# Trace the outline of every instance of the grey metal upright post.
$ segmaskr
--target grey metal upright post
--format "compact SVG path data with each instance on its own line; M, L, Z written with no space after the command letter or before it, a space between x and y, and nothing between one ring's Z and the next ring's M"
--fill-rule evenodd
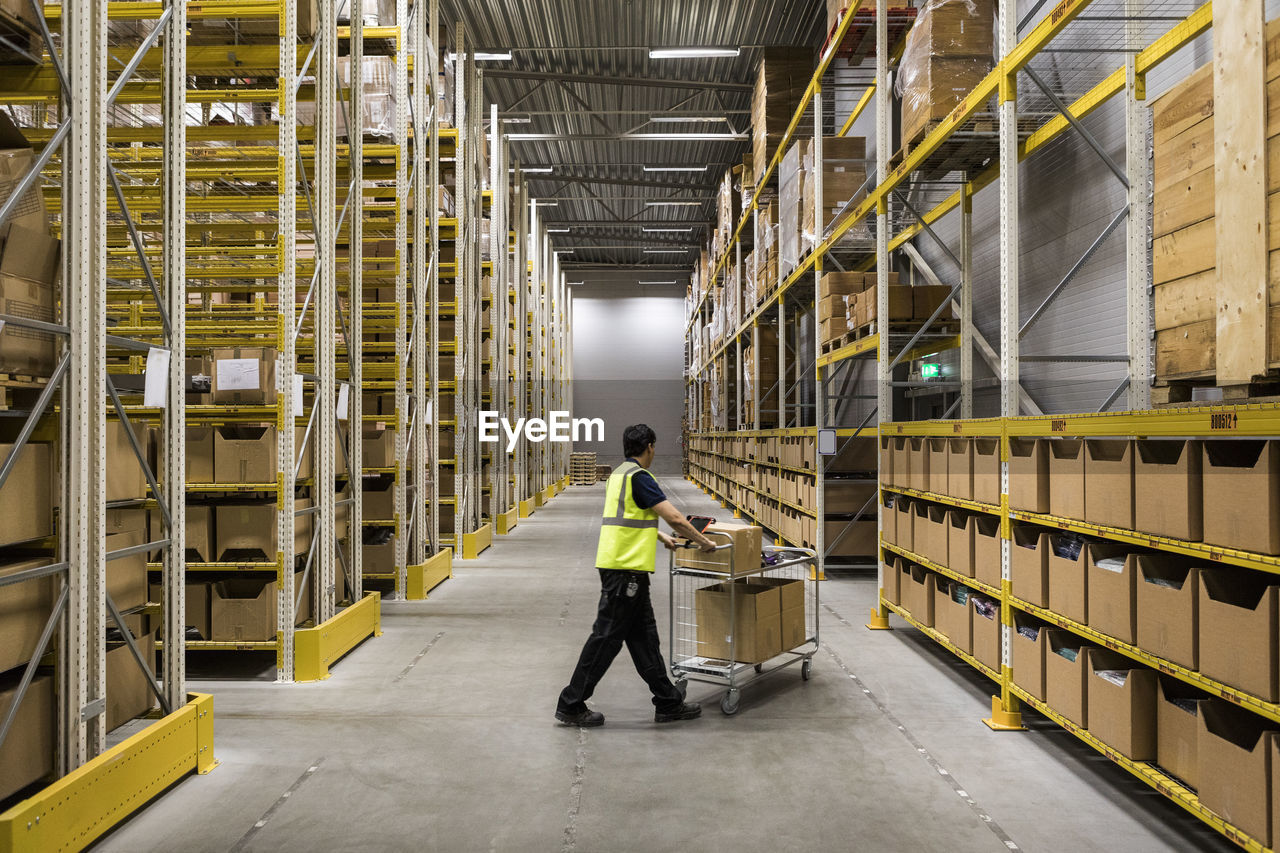
M171 709L186 704L185 663L185 569L186 401L185 397L186 325L185 251L186 241L186 4L180 0L169 0L170 19L164 36L165 96L164 120L163 253L166 307L169 319L168 347L170 354L164 418L164 440L163 477L170 525L166 533L170 543L163 553L163 620L166 642L163 657L163 689Z
M351 318L348 343L350 386L347 411L349 504L348 508L347 583L354 603L363 597L363 366L363 226L364 222L363 175L363 85L352 85L349 91L348 143L350 176L347 226L348 230L349 288L348 295ZM363 0L350 0L350 80L363 81ZM343 589L334 589L335 600L343 595Z
M973 336L972 311L973 307L972 280L972 187L966 173L961 186L960 223L961 277L961 344L959 356L960 360L960 418L967 419L973 417Z
M825 558L825 466L823 458L817 454L817 431L824 428L826 416L824 370L820 363L822 341L818 318L820 307L823 260L820 248L825 230L825 212L823 203L824 153L822 90L820 80L813 94L814 128L813 151L813 172L815 228L813 343L815 363L814 383L815 429L814 449L815 495L815 520L814 549L816 553L816 581L824 578Z
M395 293L396 319L394 384L396 429L394 439L397 474L393 487L393 513L395 520L394 570L396 575L394 599L403 599L406 593L409 538L408 474L409 426L410 407L408 390L409 348L408 238L409 150L409 124L408 53L406 41L402 38L398 44L394 66L393 90L395 103L393 136L397 152L395 179L395 246L396 250ZM408 0L396 0L396 21L402 27L408 19Z
M433 549L438 549L440 544L439 443L439 354L440 272L439 268L440 252L439 222L442 212L440 206L439 143L439 56L439 0L429 0L428 12L426 58L429 65L430 94L431 102L429 127L430 141L429 161L430 189L430 268L427 283L428 290L429 348L429 396L430 416L427 421L429 432L429 492L430 543Z
M1146 98L1146 76L1137 70L1137 51L1142 48L1142 22L1138 0L1126 0L1125 113L1127 197L1129 214L1126 221L1126 316L1128 367L1127 405L1130 411L1149 408L1151 403L1150 382L1152 377L1151 340L1151 277L1151 163L1149 154L1151 114Z
M315 166L317 208L313 225L316 262L319 266L313 322L314 338L314 368L317 379L314 392L313 442L314 456L312 497L318 511L312 517L320 535L311 538L318 553L311 558L315 576L312 587L315 622L321 623L335 615L334 597L328 592L335 586L335 502L336 376L335 313L337 309L336 260L337 237L336 232L337 80L337 0L319 0L318 59L315 103L316 117ZM286 501L292 508L292 495L286 495ZM292 566L285 565L285 571L292 576Z
M412 358L412 483L411 508L412 531L406 531L412 545L407 559L412 566L421 566L427 558L430 522L428 515L428 455L432 450L427 422L429 400L427 386L429 325L433 310L429 304L429 277L434 243L428 244L427 217L433 218L434 195L428 199L429 183L432 177L428 173L431 144L428 124L435 112L434 87L427 82L436 72L428 56L427 17L420 2L413 17L414 53L412 95L415 107L411 110L413 126L412 156L413 228L413 252L412 285L413 289ZM403 28L408 22L399 21Z
M878 334L876 357L876 395L878 424L893 421L893 406L890 337L888 333L889 301L888 207L886 196L876 202L876 327ZM880 186L888 179L890 151L889 116L892 105L889 77L888 13L885 4L878 4L875 11L876 55L875 120L876 124L876 185ZM877 589L884 590L884 561L879 550L884 528L883 501L877 500ZM888 610L879 604L873 617L887 627Z

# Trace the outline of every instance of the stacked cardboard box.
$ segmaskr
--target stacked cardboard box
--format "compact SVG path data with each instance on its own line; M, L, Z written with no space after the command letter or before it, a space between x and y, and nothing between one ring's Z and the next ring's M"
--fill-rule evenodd
M801 256L808 255L824 237L827 230L834 226L841 211L848 212L862 195L866 180L865 157L865 139L861 137L835 137L823 138L822 210L824 219L820 228L816 221L816 186L814 148L811 138L798 142L802 164L801 193L801 229L802 233ZM843 243L850 239L847 235Z
M1157 380L1209 376L1216 372L1217 307L1219 286L1216 272L1214 118L1214 88L1212 63L1201 67L1153 103L1153 240L1154 319L1156 332L1156 374ZM1280 229L1267 228L1267 248L1272 264L1265 309L1267 318L1267 360L1270 367L1280 366L1280 279L1276 276L1274 258L1280 247ZM1280 35L1280 19L1266 23L1266 79L1272 81L1280 72L1280 53L1274 44ZM1267 149L1273 150L1277 141L1280 99L1265 98ZM1279 177L1274 169L1268 170L1268 199L1274 207Z
M20 201L15 211L0 230L0 313L49 322L54 322L55 288L59 265L60 243L50 236L48 218L38 183ZM31 377L48 377L54 368L55 340L53 335L29 330L10 323L0 330L0 372ZM8 198L35 161L35 155L26 139L6 115L0 115L0 198Z
M977 85L993 67L994 30L994 0L928 0L909 33L901 60L897 89L902 99L901 118L903 146L911 146L925 135L933 122L946 117Z
M752 101L752 163L754 170L752 184L758 186L764 172L768 167L813 75L814 67L811 50L804 48L765 48L757 72Z

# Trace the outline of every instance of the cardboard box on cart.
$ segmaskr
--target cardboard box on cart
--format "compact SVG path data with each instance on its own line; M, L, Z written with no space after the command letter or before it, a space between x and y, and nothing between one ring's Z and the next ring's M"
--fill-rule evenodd
M731 540L733 548L705 554L695 549L682 549L676 552L675 562L677 566L723 572L733 575L742 575L760 568L763 541L761 527L737 521L724 521L710 524L705 531L709 538L719 546Z

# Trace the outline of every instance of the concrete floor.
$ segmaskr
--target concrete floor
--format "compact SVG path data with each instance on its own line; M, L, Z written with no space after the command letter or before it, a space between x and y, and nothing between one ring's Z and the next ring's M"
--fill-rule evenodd
M741 713L730 719L719 713L717 688L693 683L689 695L707 706L702 720L656 727L646 690L623 651L591 703L609 719L604 728L581 731L555 725L552 709L591 625L599 589L593 563L602 487L571 487L475 561L455 564L455 575L423 602L384 604L384 636L366 642L335 667L330 681L309 685L279 685L265 681L193 681L190 688L215 694L217 770L185 780L98 844L101 851L610 851L723 850L1170 851L1235 849L1058 728L1032 716L1026 733L993 733L979 721L989 709L990 683L910 628L871 633L861 625L875 595L872 577L834 577L822 585L822 646L807 684L794 668L743 692ZM661 478L669 495L687 512L727 514L684 480ZM667 583L660 574L653 589L665 648Z

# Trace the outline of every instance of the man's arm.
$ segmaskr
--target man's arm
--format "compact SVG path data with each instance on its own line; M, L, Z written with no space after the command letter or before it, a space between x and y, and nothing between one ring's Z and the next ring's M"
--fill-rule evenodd
M684 515L667 499L651 507L663 520L665 520L676 533L698 544L703 552L711 552L716 548L716 544L690 524Z

